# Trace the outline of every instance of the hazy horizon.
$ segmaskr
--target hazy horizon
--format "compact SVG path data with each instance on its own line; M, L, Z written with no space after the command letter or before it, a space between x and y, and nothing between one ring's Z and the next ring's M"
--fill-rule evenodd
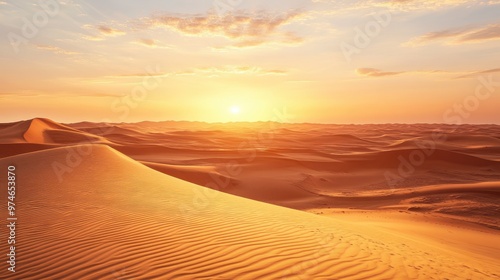
M145 120L129 122L116 122L96 121L92 121L84 120L67 122L49 118L43 117L36 117L32 118L1 122L0 123L12 123L24 121L30 121L34 119L48 119L54 122L64 124L75 124L89 122L87 123L104 124L135 124L147 122L158 123L166 122L177 123L194 123L217 124L260 123L276 123L292 125L308 124L317 125L442 125L449 126L472 125L489 125L500 126L500 123L462 123L458 124L452 123L426 123L422 122L408 123L399 122L375 123L332 123L310 122L286 122L269 120L265 121L237 121L215 122L202 121L190 120L160 120L156 121L150 120Z

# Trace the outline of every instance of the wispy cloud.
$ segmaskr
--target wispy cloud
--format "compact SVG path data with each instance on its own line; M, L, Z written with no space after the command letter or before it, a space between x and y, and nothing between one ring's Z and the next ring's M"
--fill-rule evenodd
M152 48L173 48L172 46L166 45L160 43L156 40L152 39L143 38L138 40L133 42L133 43L147 47Z
M75 55L80 53L72 51L65 50L61 48L56 46L44 45L35 45L36 48L42 50L51 52L56 54L69 55Z
M221 46L212 48L216 50L239 49L244 48L257 47L263 45L298 45L304 42L305 39L292 33L286 32L272 38L252 38L243 40L239 40L231 44L220 47Z
M471 72L467 74L456 77L456 79L468 78L472 78L480 75L487 74L496 73L500 72L500 68L493 68L495 69L491 69L479 71Z
M215 14L211 14L196 16L185 16L165 15L155 16L147 18L143 18L140 23L146 27L163 27L171 29L183 34L198 36L210 35L223 36L234 39L248 37L260 37L269 35L276 31L277 28L290 22L299 16L299 12L292 12L282 15L273 15L269 14L253 15L244 14L238 15L228 14L222 17Z
M121 74L113 75L108 75L100 78L108 79L112 79L131 78L139 78L151 76L149 77L164 77L173 75L175 73L160 72L162 73L149 73L145 72L143 73Z
M125 34L125 32L121 30L116 29L109 26L103 25L99 25L98 27L97 25L97 30L102 34L106 36L117 36Z
M108 25L99 25L95 26L89 25L85 25L84 28L92 32L94 34L88 35L84 35L83 38L87 40L96 41L101 41L105 39L107 37L115 37L127 34L124 30L115 28Z
M240 13L221 16L215 14L195 15L173 15L169 14L152 16L139 19L134 22L135 29L145 29L162 28L174 31L185 36L200 37L222 37L234 41L230 46L238 48L256 46L258 46L266 43L275 42L294 44L300 43L304 40L299 36L288 31L279 30L280 28L295 21L300 20L304 15L303 13L296 11L280 14L262 13L256 14Z
M452 29L444 30L435 32L431 32L418 37L412 39L408 42L404 44L410 46L415 46L427 44L437 41L444 41L449 44L479 43L481 42L500 39L500 24L491 24L486 26L478 27L467 27Z
M141 39L136 42L142 45L150 47L154 47L158 45L156 44L155 40L151 39Z
M216 77L224 75L284 75L288 73L288 70L278 69L265 69L261 67L254 66L232 65L225 65L227 66L209 67L204 67L192 68L173 72L151 73L138 73L126 74L112 75L101 77L100 80L105 79L114 79L137 78L148 77L146 76L159 77L177 76L184 75L198 75L212 77Z
M287 73L287 70L275 69L264 69L260 67L250 66L245 66L227 65L229 66L213 67L204 67L191 69L183 72L179 72L179 74L202 74L212 76L217 76L227 74L235 74L240 75L244 74L259 75L283 75Z
M11 92L0 92L0 98L5 97L17 97L24 96L28 97L35 96L39 96L43 95L35 91L29 90L17 90L19 91Z
M500 72L500 68L496 68L484 70L474 71L455 71L433 70L419 70L397 71L386 71L374 68L356 68L356 73L361 76L372 77L380 77L400 75L404 74L407 75L413 74L442 75L446 75L450 79L454 79L473 78L480 75L487 74L496 73Z
M470 2L480 2L482 1L459 0L443 0L439 1L431 0L381 0L383 1L377 0L366 1L375 6L381 6L388 7L394 9L407 11L416 10L433 10L450 7L468 4L473 4Z
M386 71L374 68L358 68L357 70L356 68L356 73L361 76L374 77L379 77L392 76L404 74L449 74L454 72L445 71L441 70L422 70L400 71Z
M314 3L333 4L336 9L331 11L331 15L339 12L339 11L364 9L369 8L378 7L387 8L391 10L400 11L436 10L460 6L472 6L474 5L483 6L500 4L500 0L443 0L439 1L429 0L369 0L349 1L327 0L310 0Z
M393 72L383 71L379 69L373 68L359 68L357 69L356 70L357 74L362 76L377 77L389 76L398 75L406 72Z
M124 95L122 94L117 94L106 92L88 92L80 93L82 92L77 93L73 92L58 91L54 91L46 92L48 91L28 90L17 90L19 91L5 92L0 92L0 98L14 98L16 99L20 97L28 97L26 98L35 97L49 97L47 98L53 97L57 98L64 97L73 97L77 96L80 97L84 96L93 97L119 97Z

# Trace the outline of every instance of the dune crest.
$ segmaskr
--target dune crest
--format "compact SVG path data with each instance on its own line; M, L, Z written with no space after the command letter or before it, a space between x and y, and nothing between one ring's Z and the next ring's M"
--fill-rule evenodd
M101 137L83 132L65 125L57 123L51 120L44 118L35 118L30 120L13 123L1 129L0 132L4 135L2 138L0 143L4 143L8 144L13 143L48 144L67 144L90 143L110 143L109 141Z

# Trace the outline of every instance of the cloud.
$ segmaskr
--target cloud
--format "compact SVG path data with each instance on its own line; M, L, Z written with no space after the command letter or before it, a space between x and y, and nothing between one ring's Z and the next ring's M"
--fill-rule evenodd
M379 6L388 7L393 9L406 11L417 10L435 10L449 7L458 6L466 4L471 4L471 0L443 0L439 1L431 0L387 0L383 1L375 0L369 1L372 5Z
M96 41L101 41L105 39L107 37L115 37L123 35L127 34L126 33L125 31L111 27L107 25L102 25L94 26L90 25L86 25L82 27L93 32L95 34L88 35L84 35L83 38L87 40Z
M104 76L104 78L136 78L149 77L147 76L154 77L165 77L173 74L169 73L163 73L165 72L154 73L144 72L146 73L142 73L124 74L114 75Z
M141 40L137 40L139 41L137 42L141 44L149 47L153 47L157 46L156 42L152 39L139 39Z
M422 70L400 71L384 71L379 69L373 68L356 68L356 73L361 76L372 77L377 77L392 76L404 74L426 74L437 75L435 74L443 75L447 75L449 78L454 79L473 78L477 76L485 74L498 73L500 72L500 68L489 69L485 70L477 71L454 71L432 70ZM448 75L456 75L457 75L460 74L462 75L454 77Z
M250 66L226 65L227 66L213 67L202 67L190 69L174 73L174 75L199 75L211 77L218 77L224 75L260 75L258 76L267 75L284 75L288 73L288 71L279 69L264 69L260 67Z
M289 32L285 32L279 36L275 36L272 40L268 38L254 38L236 41L235 43L221 47L215 47L212 49L218 50L237 49L244 48L255 47L263 45L297 45L303 43L305 39L294 34Z
M476 42L488 40L496 40L500 39L500 24L493 24L488 26L471 31L458 38L458 42Z
M383 71L378 69L372 68L357 68L356 71L358 75L373 77L377 77L390 76L402 74L407 72L391 72Z
M290 22L300 15L296 11L282 15L273 15L269 14L253 15L243 14L239 15L229 14L222 16L214 14L209 14L201 16L185 16L163 15L142 19L142 24L148 27L163 27L168 28L183 34L196 36L213 35L224 36L233 39L248 37L260 37L269 35L276 31L277 28Z
M327 3L335 5L335 10L330 11L334 14L339 12L342 10L354 10L371 8L376 7L387 8L391 10L400 11L436 10L461 6L471 6L476 5L483 6L500 4L500 0L443 0L439 1L431 0L371 0L349 1L327 0L310 0L314 3Z
M384 71L379 69L373 68L359 68L355 70L357 74L362 76L373 77L377 77L392 76L404 74L442 74L451 73L453 72L438 70L427 70L399 71Z
M456 77L456 79L469 78L475 77L479 75L486 74L496 73L500 72L500 68L493 68L495 69L491 69L480 71L471 72L467 74Z
M0 98L3 97L17 97L24 96L28 97L35 96L42 96L42 94L32 90L19 90L15 92L0 92Z
M295 11L282 14L273 14L264 12L257 14L240 13L236 14L228 14L221 16L216 14L194 15L174 15L168 14L151 16L140 19L133 23L137 29L146 29L161 28L170 30L186 36L199 37L223 37L235 42L230 46L238 48L258 46L270 42L276 42L292 44L297 44L303 41L299 36L290 32L280 30L280 28L293 22L302 19L305 14Z
M98 25L86 25L82 27L90 32L82 36L86 40L100 41L110 37L120 36L128 33L137 32L154 29L159 29L170 30L185 36L204 38L210 37L214 38L221 37L231 41L230 43L225 43L223 46L213 47L214 49L237 48L244 48L260 46L266 44L275 44L296 45L304 42L304 38L290 31L283 30L283 27L292 23L307 19L307 14L299 11L290 11L283 13L277 13L261 12L257 13L243 12L229 13L221 16L213 13L194 15L160 14L140 18L121 23L114 22ZM170 46L161 46L155 39L147 38L142 38L132 43L152 48L165 47L170 48Z
M229 47L229 48L240 48L255 47L266 43L266 40L262 39L250 39L248 40L242 40L235 43L230 46ZM222 47L224 48L215 48L218 49L227 49L228 47Z
M102 35L107 36L117 36L124 35L125 33L124 31L113 28L109 26L102 25L98 25L100 26L97 26L97 29Z
M161 44L158 40L141 38L143 39L141 39L137 40L130 43L134 44L150 48L152 48L157 49L155 48L162 49L173 49L174 47L170 45Z
M74 55L79 54L78 52L68 51L61 48L55 46L45 45L35 45L36 48L42 50L49 51L56 54L69 55Z
M440 41L445 40L449 44L477 43L480 43L485 41L496 40L500 40L500 24L492 24L481 27L468 27L444 30L443 31L431 32L418 37L412 39L404 45L412 46L416 46L421 45L428 44L435 41Z
M102 78L106 79L115 79L136 78L147 77L145 76L158 77L178 76L187 75L199 75L203 76L216 77L224 75L284 75L288 73L288 71L280 69L265 69L260 67L254 66L230 65L214 67L202 67L194 68L173 72L165 73L167 72L150 73L146 72L142 73L125 74L105 76L97 80L99 81L103 81Z
M101 41L105 39L106 38L102 36L92 35L83 35L82 38L86 40L93 41Z
M147 47L152 48L173 48L172 46L164 45L157 42L159 41L152 39L150 39L142 38L134 42L133 43Z
M32 90L17 90L19 91L7 92L0 92L0 99L14 98L16 99L22 97L49 97L47 98L54 97L58 98L65 97L80 97L84 96L93 97L119 97L124 95L122 94L117 94L106 92L87 92L83 93L67 92L61 91L63 92L56 92L52 90L51 92Z

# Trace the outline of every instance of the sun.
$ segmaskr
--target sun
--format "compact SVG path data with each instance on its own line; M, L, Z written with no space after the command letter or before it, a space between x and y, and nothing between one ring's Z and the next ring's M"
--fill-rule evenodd
M236 115L240 113L240 111L241 111L239 106L234 105L232 106L231 106L229 110L232 114Z

